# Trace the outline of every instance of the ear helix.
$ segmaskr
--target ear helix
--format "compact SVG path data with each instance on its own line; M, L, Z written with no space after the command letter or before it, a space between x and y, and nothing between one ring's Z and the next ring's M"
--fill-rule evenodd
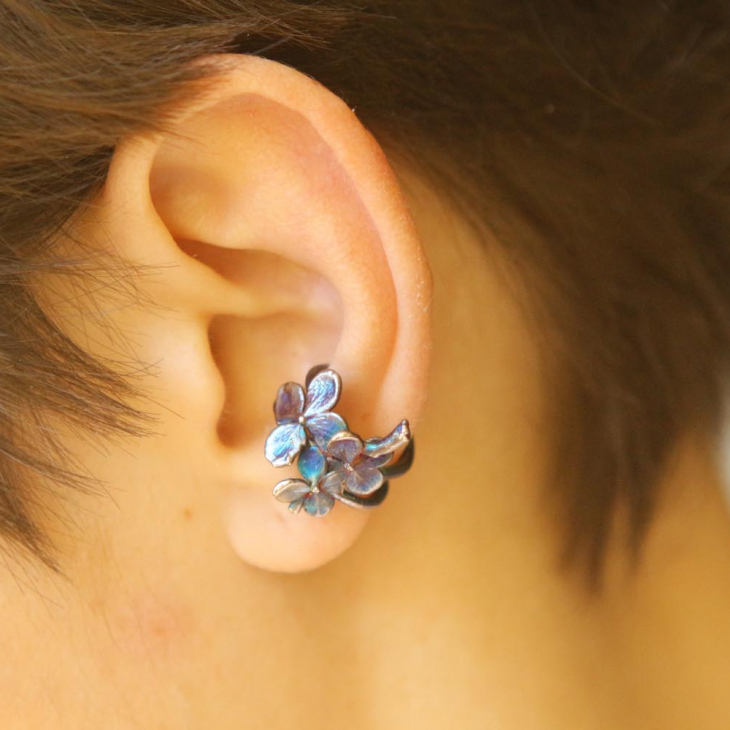
M353 508L370 509L382 504L388 494L389 480L405 474L414 462L414 443L408 421L403 419L386 437L365 440L350 430L344 418L333 411L339 399L342 385L340 375L324 364L311 368L305 379L305 388L293 381L280 386L274 405L274 413L277 424L266 440L265 456L274 467L290 466L296 457L301 478L282 480L273 488L275 499L288 504L292 513L303 511L312 516L325 516L339 502ZM403 449L398 459L393 461L395 453Z

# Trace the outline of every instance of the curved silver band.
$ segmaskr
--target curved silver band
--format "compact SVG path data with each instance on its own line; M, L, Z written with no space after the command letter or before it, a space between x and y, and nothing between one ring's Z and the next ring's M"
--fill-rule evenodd
M388 494L389 484L386 480L379 489L367 498L361 497L345 491L339 495L333 495L337 499L348 506L359 509L368 509L376 507L383 503Z

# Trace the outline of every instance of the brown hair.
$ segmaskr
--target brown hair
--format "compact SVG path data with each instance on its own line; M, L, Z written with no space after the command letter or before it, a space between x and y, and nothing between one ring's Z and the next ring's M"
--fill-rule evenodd
M53 550L33 516L41 501L34 472L67 486L89 488L91 482L65 461L51 430L32 428L55 418L103 433L144 433L143 416L127 405L132 386L115 364L92 360L50 322L32 294L29 279L37 270L90 271L78 262L59 260L52 255L54 239L102 183L115 145L121 137L161 124L160 111L207 71L186 62L209 52L262 54L310 74L343 98L387 148L407 156L441 184L477 225L490 225L524 287L526 309L537 326L554 410L554 491L566 528L566 555L579 558L593 576L599 571L616 506L626 506L632 546L638 546L654 507L659 474L675 441L690 424L716 433L722 416L722 380L730 351L730 197L729 154L730 9L727 3L581 2L574 0L403 0L291 2L280 0L0 0L0 532L54 567Z

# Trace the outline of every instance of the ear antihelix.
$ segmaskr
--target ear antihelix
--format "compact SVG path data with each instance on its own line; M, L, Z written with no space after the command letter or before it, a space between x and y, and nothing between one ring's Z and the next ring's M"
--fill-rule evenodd
M310 369L305 379L305 388L290 381L280 386L274 405L274 414L277 425L266 440L265 456L274 467L291 465L296 457L300 478L282 480L274 487L273 494L276 499L287 504L289 511L296 514L302 511L311 516L326 516L338 502L355 509L371 509L383 503L389 491L389 479L404 475L413 463L413 440L408 421L403 419L386 437L364 440L350 429L345 419L334 411L342 389L341 379L338 373L326 365L318 365ZM400 457L394 461L395 454L404 447Z

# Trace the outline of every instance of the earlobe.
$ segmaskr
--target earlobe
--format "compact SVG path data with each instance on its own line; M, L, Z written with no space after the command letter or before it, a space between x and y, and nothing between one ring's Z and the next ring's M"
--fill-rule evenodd
M141 354L165 362L159 377L191 427L185 438L208 450L212 482L224 495L226 525L235 551L247 562L270 570L295 571L317 568L352 544L366 522L366 513L343 506L319 520L292 513L271 492L281 477L265 460L265 436L276 424L270 404L282 382L301 382L311 366L324 361L343 376L344 387L339 409L362 438L382 436L403 419L419 420L428 370L430 277L418 236L385 155L351 110L327 89L292 69L260 58L222 55L205 59L218 70L206 83L205 93L177 106L168 118L169 131L124 140L115 153L104 192L106 209L116 214L108 223L116 251L133 262L161 268L149 285L151 296L188 324L160 351ZM215 426L200 391L219 392L223 385L224 403L214 396ZM196 368L174 364L179 351L196 360ZM160 328L160 322L140 316L139 328Z

